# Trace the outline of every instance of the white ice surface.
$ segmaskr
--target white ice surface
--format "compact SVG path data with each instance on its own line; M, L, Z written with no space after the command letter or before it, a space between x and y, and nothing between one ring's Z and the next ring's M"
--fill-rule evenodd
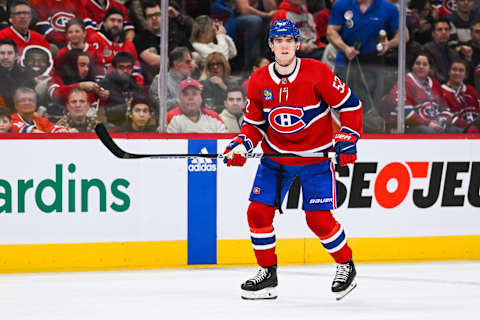
M297 319L301 320L318 319L332 320L377 319L381 320L396 319L408 320L447 319L451 320L480 319L480 262L438 262L433 263L377 264L357 264L357 288L340 301L336 301L330 291L330 286L334 272L334 265L279 266L279 296L278 300L247 301L240 299L239 284L255 273L255 268L199 268L132 271L18 274L0 274L0 320L57 320L91 320L188 319L192 320L203 319L259 319L264 320Z

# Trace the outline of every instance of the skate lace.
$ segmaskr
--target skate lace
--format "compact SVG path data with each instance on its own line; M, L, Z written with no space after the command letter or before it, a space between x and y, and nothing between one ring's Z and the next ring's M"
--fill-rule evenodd
M337 264L337 268L336 273L334 279L334 281L341 282L346 282L350 272L350 266L347 264Z
M257 284L264 280L268 275L268 269L264 268L260 268L257 272L255 276L252 278L247 281L249 281L255 284Z

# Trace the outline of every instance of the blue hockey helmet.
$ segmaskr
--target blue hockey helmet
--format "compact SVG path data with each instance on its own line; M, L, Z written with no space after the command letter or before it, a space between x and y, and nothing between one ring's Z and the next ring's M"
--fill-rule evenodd
M298 29L292 21L286 19L284 20L276 20L272 25L269 32L269 42L270 42L274 39L272 38L281 37L285 37L290 36L294 37L295 41L299 43L299 31Z

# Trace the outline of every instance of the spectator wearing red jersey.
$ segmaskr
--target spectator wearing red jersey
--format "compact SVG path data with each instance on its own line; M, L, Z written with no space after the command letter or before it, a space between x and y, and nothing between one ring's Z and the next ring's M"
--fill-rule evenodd
M462 133L468 125L474 121L479 116L480 108L477 91L472 86L464 83L467 73L467 63L462 60L454 60L449 71L449 79L442 87L442 92L446 103L453 115L450 125L446 128L446 132L451 133Z
M79 5L77 0L55 0L53 5L51 0L30 0L30 4L37 14L36 30L45 37L48 42L55 44L59 47L63 47L67 40L66 33L66 26L69 21L74 18L80 19L84 19L86 15L83 6Z
M50 45L42 35L34 31L29 29L29 27L32 21L32 10L28 1L24 0L15 0L10 7L10 21L12 25L8 28L5 28L0 31L0 40L6 38L11 39L16 43L18 50L18 55L21 56L25 47L29 45L38 45L50 50Z
M66 46L59 50L55 58L54 65L57 66L59 62L67 52L73 49L79 49L89 54L95 63L97 59L97 51L95 47L87 43L86 42L86 29L83 21L77 18L73 18L66 24L65 30L67 42Z
M445 106L440 83L434 78L429 76L431 68L431 60L425 52L420 52L416 57L413 63L410 67L411 71L405 78L405 121L407 133L439 133L444 132L446 125L451 117L449 111ZM398 94L397 83L392 89L390 94L393 104L397 106ZM396 112L391 115L396 119Z
M124 15L122 11L116 8L110 8L105 14L102 26L98 32L88 32L87 39L87 43L91 44L97 49L97 74L101 76L105 75L110 70L112 61L115 55L119 52L128 52L135 58L136 62L134 68L133 74L139 85L143 86L144 82L136 49L132 41L126 38L125 32L123 28L124 24Z
M133 24L130 20L126 7L121 3L115 0L81 0L81 6L84 7L86 15L86 27L91 30L100 29L101 24L105 22L104 18L109 10L114 8L120 12L124 18L125 22L122 26L122 28L125 32L127 39L132 40L135 38L135 33Z
M278 10L273 17L272 21L288 19L294 23L298 29L300 34L300 41L297 53L298 57L313 58L321 61L325 44L320 41L320 37L318 36L315 22L312 14L308 11L306 1L304 0L283 0L280 4Z
M102 88L96 83L95 74L91 57L86 53L78 49L73 49L66 53L55 72L55 75L49 86L49 93L52 98L57 100L61 105L65 105L67 100L68 95L73 88L81 88L88 92L90 103L98 105L101 99L103 101L108 99L110 92Z
M167 133L223 133L227 132L222 120L215 111L206 109L201 107L202 103L201 89L198 81L191 78L188 78L180 82L180 88L179 105L167 113Z
M46 118L40 117L34 114L37 108L37 100L35 90L25 87L21 87L16 90L14 98L16 113L11 115L12 124L11 131L18 133L60 133L69 132L64 127L55 125Z

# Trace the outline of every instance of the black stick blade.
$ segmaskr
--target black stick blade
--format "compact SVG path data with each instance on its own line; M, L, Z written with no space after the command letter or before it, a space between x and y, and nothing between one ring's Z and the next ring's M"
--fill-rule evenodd
M130 158L130 155L119 147L113 140L105 127L101 122L100 124L99 124L95 127L95 131L97 135L106 148L113 154L117 157L123 159Z

